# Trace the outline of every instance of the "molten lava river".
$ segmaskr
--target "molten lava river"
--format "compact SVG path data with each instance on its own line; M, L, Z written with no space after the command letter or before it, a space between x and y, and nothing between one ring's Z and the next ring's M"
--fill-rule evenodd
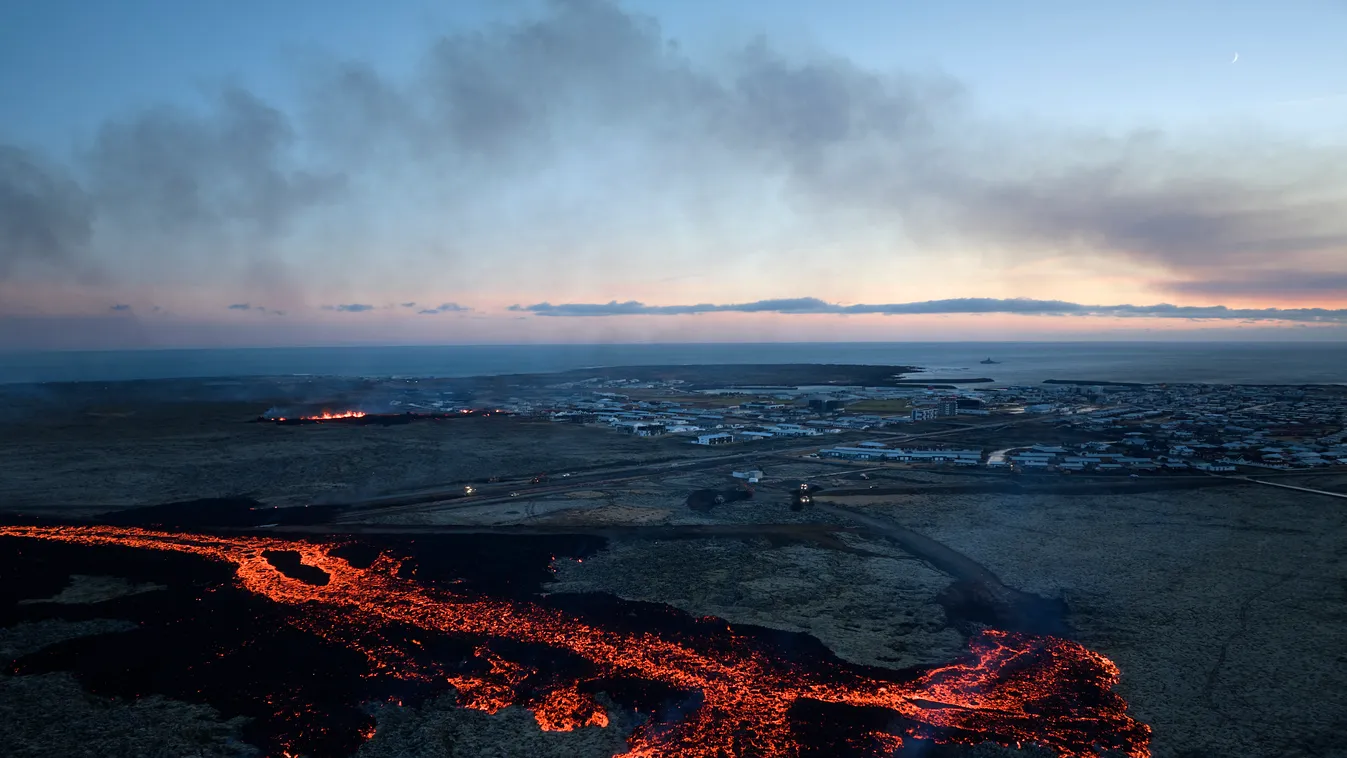
M987 631L971 640L968 655L950 664L912 673L868 668L813 654L805 661L721 622L701 621L696 632L631 629L631 623L602 623L531 600L492 598L406 577L399 558L384 552L370 562L337 557L342 543L188 534L109 526L6 526L0 536L90 546L115 546L187 553L232 566L238 588L282 607L288 624L349 651L368 664L363 677L454 687L460 706L492 713L514 704L531 710L540 729L609 728L610 714L594 695L631 682L683 695L688 706L654 712L627 737L627 756L794 756L809 751L799 711L869 713L866 730L829 751L888 756L910 739L963 744L1038 745L1066 758L1112 754L1140 758L1149 756L1149 727L1129 717L1124 699L1112 692L1120 673L1112 661L1069 640ZM303 715L314 708L276 695L278 718L294 727L269 747L278 754L299 755L316 749ZM423 652L425 638L450 637L471 646L466 661L439 661ZM544 673L517 652L541 649L575 664ZM375 734L373 718L358 729L361 739ZM276 555L298 556L281 569Z

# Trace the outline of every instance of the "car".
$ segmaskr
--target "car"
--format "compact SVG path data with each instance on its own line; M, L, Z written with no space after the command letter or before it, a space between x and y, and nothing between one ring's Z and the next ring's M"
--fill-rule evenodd
M509 493L509 497L518 497L520 493L516 492L511 492Z

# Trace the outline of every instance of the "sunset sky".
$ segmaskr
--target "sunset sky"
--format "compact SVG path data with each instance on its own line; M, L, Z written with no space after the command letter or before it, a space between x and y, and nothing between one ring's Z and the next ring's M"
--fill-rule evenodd
M1008 2L605 0L426 2L0 1L0 349L347 344L1006 339L1347 339L1347 4L1340 2Z

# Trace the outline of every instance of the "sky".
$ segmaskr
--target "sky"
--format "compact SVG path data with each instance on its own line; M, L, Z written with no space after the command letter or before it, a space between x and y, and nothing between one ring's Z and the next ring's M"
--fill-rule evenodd
M1347 2L1005 2L604 0L229 2L0 0L0 349L283 345L994 339L1347 339L1347 28Z

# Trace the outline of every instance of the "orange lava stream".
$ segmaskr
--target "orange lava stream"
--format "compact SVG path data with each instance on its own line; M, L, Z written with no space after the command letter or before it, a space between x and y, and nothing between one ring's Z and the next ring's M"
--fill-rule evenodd
M368 413L361 411L346 411L335 413L325 411L319 415L300 417L304 420L327 420L351 418L360 418L365 417Z
M675 723L646 723L631 736L625 756L792 756L801 748L790 724L789 709L801 699L887 709L910 720L906 735L962 743L1037 744L1065 758L1083 758L1114 750L1131 758L1149 758L1150 728L1128 716L1126 702L1110 690L1120 678L1117 667L1105 657L1066 640L989 631L971 641L971 655L964 661L931 669L914 681L896 682L872 678L834 661L803 669L728 631L714 639L676 641L656 635L611 632L556 610L531 604L452 593L397 577L398 562L385 555L363 570L329 554L327 545L271 538L206 536L114 527L0 527L0 535L91 545L113 545L191 553L236 565L236 578L244 588L283 605L304 606L301 627L359 649L369 658L372 669L417 678L437 676L458 688L463 705L491 712L510 705L528 706L542 729L566 731L583 726L607 726L608 716L596 701L569 682L526 702L518 687L533 671L479 648L491 671L481 676L451 676L415 670L408 656L389 645L373 648L351 641L356 630L369 632L397 624L450 634L504 639L559 648L593 663L600 677L628 676L701 693L702 705ZM322 587L286 576L264 558L265 551L295 551L305 564L325 571L331 580ZM875 733L877 743L897 748L904 735Z

